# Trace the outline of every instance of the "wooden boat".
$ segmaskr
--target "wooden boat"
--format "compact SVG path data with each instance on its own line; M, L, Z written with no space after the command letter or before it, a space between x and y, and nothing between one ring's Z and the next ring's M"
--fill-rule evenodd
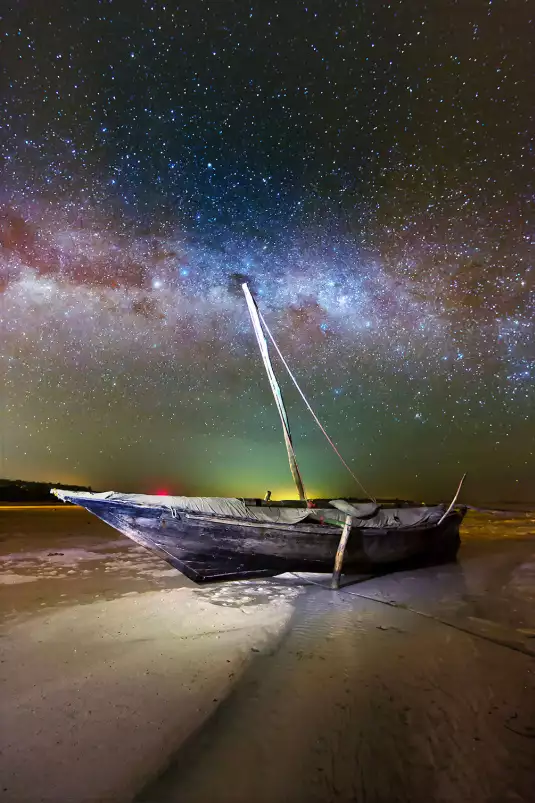
M280 417L291 470L300 500L276 503L268 500L209 497L169 497L137 494L92 493L53 489L52 493L62 500L82 506L134 541L153 551L196 583L276 575L290 571L333 572L333 587L338 587L343 564L349 571L382 572L416 563L442 562L455 559L460 543L459 529L467 508L456 505L464 476L450 505L420 506L404 502L395 506L380 505L374 499L364 504L342 500L308 500L293 447L288 419L281 392L272 367L266 337L266 332L315 421L348 471L360 483L331 440L309 404L279 349L247 286L243 285L250 316Z

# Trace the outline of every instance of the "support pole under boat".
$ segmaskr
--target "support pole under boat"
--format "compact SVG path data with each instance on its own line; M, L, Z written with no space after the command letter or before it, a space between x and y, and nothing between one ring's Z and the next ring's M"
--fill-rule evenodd
M347 545L352 524L352 517L347 514L336 554L334 568L331 583L331 589L335 590L339 589L345 551Z

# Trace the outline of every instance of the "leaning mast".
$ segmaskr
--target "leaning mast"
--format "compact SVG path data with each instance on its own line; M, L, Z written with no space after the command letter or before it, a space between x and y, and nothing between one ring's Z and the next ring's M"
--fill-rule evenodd
M281 420L283 432L291 473L297 489L300 500L307 500L306 492L297 462L291 436L288 418L284 404L281 390L274 373L269 354L267 343L260 320L256 303L246 283L242 283L242 288L245 296L255 335L257 340L277 409Z

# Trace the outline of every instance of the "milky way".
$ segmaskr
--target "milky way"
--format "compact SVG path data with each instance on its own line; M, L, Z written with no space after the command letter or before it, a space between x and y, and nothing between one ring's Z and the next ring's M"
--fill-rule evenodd
M461 472L468 469L474 499L527 498L533 493L535 338L533 136L529 3L479 3L464 11L453 4L350 4L183 4L88 2L82 11L66 4L62 14L20 7L4 17L1 149L4 179L0 201L0 302L3 373L0 475L90 483L125 490L167 489L193 493L261 495L268 486L285 495L292 491L275 413L250 328L240 283L249 283L274 334L318 412L354 469L376 494L447 495ZM285 389L302 470L313 493L357 492L329 452L291 389Z

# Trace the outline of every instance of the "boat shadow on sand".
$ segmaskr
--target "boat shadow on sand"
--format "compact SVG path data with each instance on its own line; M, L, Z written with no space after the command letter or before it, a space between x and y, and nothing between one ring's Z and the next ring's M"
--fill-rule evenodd
M472 591L480 583L472 568L461 561L371 575L346 576L338 594L331 591L328 577L302 573L202 588L195 592L212 604L230 606L256 605L274 600L290 592L294 595L294 612L283 631L259 649L251 648L254 655L240 678L203 723L167 756L160 770L135 797L136 803L183 801L220 803L285 799L297 803L332 799L353 800L356 786L369 799L423 803L434 798L433 787L445 779L456 791L457 799L490 800L480 790L490 750L499 769L503 744L518 751L518 734L532 737L525 716L510 713L520 707L521 693L504 707L496 707L495 692L502 680L500 666L511 672L525 659L517 653L527 651L507 631L487 628L494 623L473 619ZM520 758L516 767L501 771L509 784L525 791L527 773ZM425 764L433 753L442 758L440 773ZM475 721L486 733L474 742ZM437 738L436 711L440 711L440 733ZM488 710L492 717L477 714Z
M282 599L286 600L304 594L307 590L320 589L328 593L332 592L330 576L320 573L298 572L288 572L270 578L262 579L229 581L215 585L209 585L191 588L196 598L217 606L232 608L252 607L267 604ZM339 590L348 590L374 579L378 579L396 573L391 570L372 573L351 574L343 577Z
M293 617L278 636L255 652L243 675L205 721L168 755L161 769L135 797L136 803L183 801L220 803L285 799L297 803L324 800L353 800L356 786L369 799L423 803L434 798L433 787L444 775L459 793L458 799L484 799L478 792L482 769L497 738L494 732L481 745L473 739L474 706L486 708L487 685L481 682L481 670L495 646L466 651L470 635L465 628L453 636L452 625L437 618L440 608L463 615L468 579L461 564L451 564L384 575L348 577L340 593L332 593L327 580L310 575L286 576L248 583L246 605L277 597L284 590L298 590ZM243 583L197 591L213 604L231 604L242 596ZM501 710L490 724L501 732L498 744L518 737L503 733L505 720ZM430 751L444 756L441 773L426 766ZM435 703L441 713L441 738L436 737ZM513 663L521 658L504 650L504 659ZM519 789L525 786L525 778L519 778Z

